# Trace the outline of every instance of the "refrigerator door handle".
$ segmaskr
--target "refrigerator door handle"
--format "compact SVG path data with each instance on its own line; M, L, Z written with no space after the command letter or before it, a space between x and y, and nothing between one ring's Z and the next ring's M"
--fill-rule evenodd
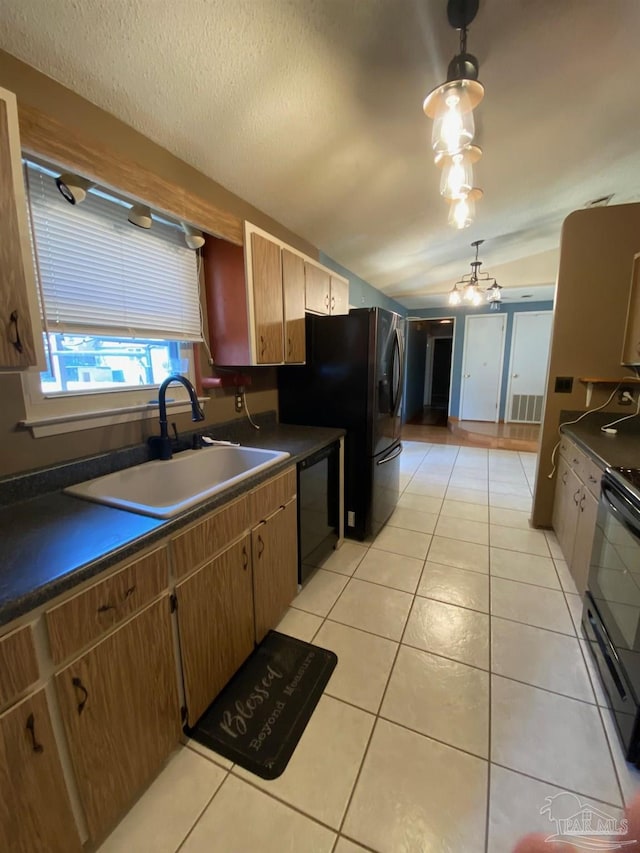
M402 453L403 449L402 444L399 444L394 453L377 461L376 463L378 466L389 462L395 459Z
M401 339L399 330L395 329L394 349L397 353L398 364L397 385L392 388L391 409L391 413L393 417L397 416L399 409L401 400L402 392L403 360L403 355Z

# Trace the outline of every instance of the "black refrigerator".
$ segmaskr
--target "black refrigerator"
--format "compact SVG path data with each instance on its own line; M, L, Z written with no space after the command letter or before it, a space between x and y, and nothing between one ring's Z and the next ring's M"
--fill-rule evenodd
M342 427L346 430L345 455L345 535L361 540L378 532L395 508L399 496L401 440L401 402L404 370L403 319L397 314L380 308L352 309L348 315L326 316L306 315L306 365L278 367L279 415L281 423Z

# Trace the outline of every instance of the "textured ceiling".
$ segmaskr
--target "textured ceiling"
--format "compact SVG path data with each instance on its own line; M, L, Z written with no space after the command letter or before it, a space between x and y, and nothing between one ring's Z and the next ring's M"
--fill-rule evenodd
M447 206L439 197L439 174L430 157L431 124L420 109L425 93L445 80L447 63L457 50L458 34L447 24L444 0L12 0L0 3L0 47L104 108L257 207L384 292L412 308L439 303L456 278L470 269L472 239L486 239L480 257L510 297L549 295L556 273L561 223L568 213L597 197L614 194L612 203L640 200L640 112L635 88L640 75L639 0L483 0L469 32L468 49L478 57L486 97L477 110L477 140L485 153L475 169L476 184L484 189L474 226L458 233L446 225Z

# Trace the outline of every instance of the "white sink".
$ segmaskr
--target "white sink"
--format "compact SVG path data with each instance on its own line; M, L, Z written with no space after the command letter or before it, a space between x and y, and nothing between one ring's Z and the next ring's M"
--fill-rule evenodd
M181 452L168 461L155 460L68 487L64 492L92 501L159 518L170 518L214 495L289 457L289 453L256 448L235 446L217 446Z

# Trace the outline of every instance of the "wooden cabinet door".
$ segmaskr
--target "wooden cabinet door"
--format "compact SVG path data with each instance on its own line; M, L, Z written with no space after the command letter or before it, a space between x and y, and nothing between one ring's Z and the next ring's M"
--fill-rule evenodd
M282 270L284 309L284 363L304 363L306 354L305 349L305 280L304 259L298 255L283 248L282 253Z
M577 525L572 560L569 567L579 593L583 594L587 587L587 581L594 536L598 509L598 500L587 487L583 486L582 492L579 503Z
M173 639L171 630L169 597L165 595L57 674L55 680L71 756L91 838L96 841L118 820L144 788L157 774L167 757L178 744L180 736L180 712L177 691Z
M0 850L15 853L31 853L45 850L49 853L80 853L82 848L72 812L51 722L44 688L21 702L0 716Z
M270 516L252 531L253 579L256 642L260 642L269 630L277 625L297 592L297 501L294 499Z
M14 94L0 88L0 362L0 368L25 368L36 364L39 351L34 342L31 320L30 297L35 300L35 286L28 231L24 185L22 175L20 143L16 100Z
M327 271L308 262L305 262L305 300L306 310L315 313L328 315L330 312L330 275Z
M582 483L574 473L565 459L560 457L558 465L552 524L567 564L571 566L579 511L579 503L581 495Z
M279 245L255 233L251 233L253 306L255 335L256 361L259 364L283 363L283 298L281 249Z
M332 275L330 278L330 312L332 315L349 314L349 286L347 281L338 277Z
M249 552L249 538L245 537L177 586L179 632L189 726L194 724L252 651L254 646L252 576Z

